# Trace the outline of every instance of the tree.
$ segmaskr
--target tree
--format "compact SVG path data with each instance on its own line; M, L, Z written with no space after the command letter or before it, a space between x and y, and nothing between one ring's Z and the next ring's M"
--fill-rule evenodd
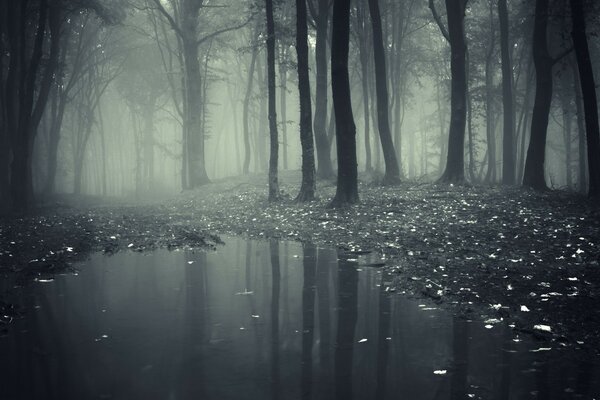
M14 211L22 212L29 209L33 201L32 162L32 151L35 138L50 93L54 73L58 62L62 20L62 8L48 5L48 0L43 0L31 4L26 1L6 3L6 34L10 55L4 88L4 126L10 148L12 155L12 161L9 166L11 207ZM44 55L44 44L48 40L50 43L46 61L42 62ZM35 27L35 33L29 36L27 26L33 22ZM32 15L37 16L37 22L29 21Z
M314 200L315 192L315 172L313 143L312 120L308 58L308 36L307 21L306 0L296 0L297 21L296 26L296 39L298 82L300 105L300 137L302 149L302 182L300 190L296 200L301 202Z
M383 182L386 184L395 184L400 182L400 174L389 123L389 102L387 84L386 64L380 13L378 0L369 0L369 7L373 32L373 41L376 87L378 127L386 168Z
M252 17L247 20L236 25L227 26L200 37L199 38L200 10L209 6L205 4L203 0L173 0L168 2L171 9L167 10L161 0L147 0L155 6L151 11L158 11L167 21L172 30L177 34L179 55L183 66L183 130L182 150L184 163L182 167L183 187L192 189L211 182L206 172L205 153L205 133L203 129L202 110L204 109L202 95L204 86L202 82L201 68L199 58L199 47L222 34L238 29L247 25Z
M318 0L318 12L312 8L312 0L308 2L315 17L316 33L315 55L316 69L316 86L314 123L313 123L317 156L317 176L321 179L330 179L334 174L331 158L331 149L330 142L327 135L328 86L327 71L327 45L329 16L330 0Z
M370 99L369 76L370 47L368 37L369 37L364 8L365 2L360 0L356 6L356 32L359 50L359 59L360 65L361 83L363 110L363 123L364 139L365 161L365 170L368 172L372 171L370 136Z
M591 198L600 196L600 133L598 117L598 108L595 83L587 39L586 32L586 23L582 0L570 0L572 15L572 37L576 56L584 107L587 146L589 179L588 194Z
M502 182L507 185L513 185L515 182L515 154L514 137L515 123L513 99L513 85L512 64L510 54L508 13L507 0L498 0L498 11L500 31L500 36L502 79L503 120L503 157Z
M336 193L330 204L330 207L340 207L359 202L357 176L356 131L352 110L348 65L349 43L349 32L350 0L334 0L333 10L332 29L331 71L332 89L335 117L338 172Z
M269 193L268 197L270 202L279 199L278 170L278 138L276 108L275 75L275 37L273 11L273 0L266 0L266 16L267 36L266 40L267 50L267 69L268 91L268 114L269 126L270 148L269 167L268 178Z
M547 32L549 0L536 0L533 40L533 59L536 75L535 98L531 126L531 134L524 171L523 186L539 190L547 189L544 173L545 150L548 122L552 96L553 86L552 70L553 60L549 52L547 42Z
M467 0L445 0L448 23L448 29L445 28L435 8L433 0L429 0L429 6L436 21L443 35L449 41L451 53L451 111L448 144L448 152L445 169L439 182L460 183L464 181L464 143L467 105L466 100L467 83L466 74L466 55L467 49L464 32L464 19Z

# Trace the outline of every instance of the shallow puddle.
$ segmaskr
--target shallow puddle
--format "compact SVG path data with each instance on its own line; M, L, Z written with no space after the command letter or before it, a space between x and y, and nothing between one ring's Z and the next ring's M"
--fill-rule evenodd
M26 304L26 317L15 322L6 336L0 338L0 399L334 399L585 399L599 397L599 361L574 348L561 348L560 344L516 336L508 326L455 318L431 304L415 301L388 289L391 278L377 262L362 262L332 250L285 242L249 241L226 237L226 244L213 253L162 250L145 253L124 252L111 256L95 255L79 268L79 274L61 276L50 282L36 282L18 291L20 304Z

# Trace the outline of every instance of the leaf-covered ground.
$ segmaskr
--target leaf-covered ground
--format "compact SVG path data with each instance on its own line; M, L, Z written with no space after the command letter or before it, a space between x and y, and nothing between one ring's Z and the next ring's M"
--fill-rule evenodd
M337 246L359 254L370 251L375 264L383 263L393 271L395 291L428 299L467 316L481 317L490 325L506 319L515 329L569 345L597 348L600 343L600 208L581 196L558 192L538 193L516 189L405 183L394 187L382 187L372 184L360 184L361 204L346 209L332 210L326 207L335 190L333 183L318 184L319 200L306 204L293 203L298 185L282 184L282 201L274 204L267 203L265 179L256 177L246 181L232 179L216 183L160 203L141 205L112 204L82 207L54 206L41 209L38 215L17 219L5 219L0 222L0 265L5 270L25 272L27 276L42 277L93 251L113 252L122 249L142 251L159 247L211 247L221 242L215 234L234 234L257 238L276 237L289 240L311 241L323 246ZM298 182L297 175L285 174L281 182Z

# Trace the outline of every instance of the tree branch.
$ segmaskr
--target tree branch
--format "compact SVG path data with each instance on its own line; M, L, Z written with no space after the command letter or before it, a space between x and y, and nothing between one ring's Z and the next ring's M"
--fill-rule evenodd
M157 7L157 9L168 21L171 26L172 29L176 32L178 36L182 37L184 36L182 31L178 25L173 17L166 10L160 2L160 0L153 0Z
M243 28L247 25L253 20L254 14L252 14L246 21L241 24L234 26L221 29L214 32L206 36L205 36L197 41L196 44L199 45L220 35L227 32ZM154 1L158 1L160 0L156 0Z
M449 34L440 17L435 7L434 0L429 0L429 7L432 13L433 17L435 21L439 27L442 34L449 43L450 39Z

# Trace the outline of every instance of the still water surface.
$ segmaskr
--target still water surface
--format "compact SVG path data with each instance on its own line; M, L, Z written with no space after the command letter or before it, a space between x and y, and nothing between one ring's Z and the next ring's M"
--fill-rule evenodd
M147 253L122 252L113 256L95 255L79 268L79 274L61 276L49 283L37 282L20 290L21 302L27 305L28 315L14 323L8 335L0 339L0 399L174 399L468 399L591 399L599 395L597 360L574 350L558 349L556 344L516 337L510 328L498 323L488 330L481 321L464 321L436 308L389 290L390 277L383 269L370 267L334 250L285 242L248 241L230 237L215 253L161 250Z

